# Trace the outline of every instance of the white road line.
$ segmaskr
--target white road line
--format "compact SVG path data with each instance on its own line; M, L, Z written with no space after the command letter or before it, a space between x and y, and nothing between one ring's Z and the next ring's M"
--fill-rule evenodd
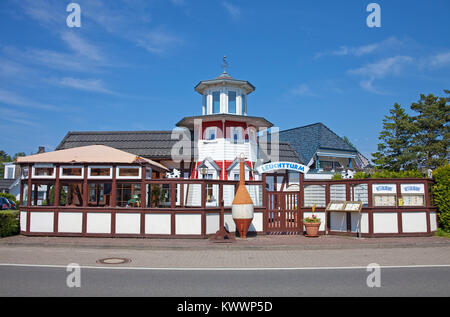
M236 268L214 267L209 267L203 268L197 267L193 268L185 267L126 267L100 266L79 266L83 269L115 270L143 270L166 271L283 271L306 270L338 270L367 269L367 266L339 267L293 267L281 268L273 267L251 268ZM29 267L52 268L63 268L65 269L69 266L61 265L48 265L28 264L0 263L0 267ZM450 267L450 264L444 264L442 265L415 265L393 266L385 266L381 265L380 267L384 269L409 268L443 268Z

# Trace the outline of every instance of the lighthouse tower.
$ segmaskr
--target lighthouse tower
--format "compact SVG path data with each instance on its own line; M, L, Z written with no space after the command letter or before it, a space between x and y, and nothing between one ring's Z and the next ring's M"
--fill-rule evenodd
M257 131L274 126L264 118L248 116L248 109L247 105L248 97L256 89L249 81L233 79L224 68L223 73L216 78L202 81L195 87L195 91L202 95L202 116L188 117L182 119L176 126L187 128L197 135L197 155L191 177L199 179L239 180L240 173L239 160L241 154L245 154L245 180L255 180L254 169L258 154L257 137Z

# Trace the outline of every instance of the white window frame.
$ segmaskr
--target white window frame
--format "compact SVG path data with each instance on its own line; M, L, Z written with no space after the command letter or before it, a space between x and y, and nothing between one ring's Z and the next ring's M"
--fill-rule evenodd
M4 179L15 179L16 165L14 164L4 164ZM12 169L13 170L12 174L12 178L7 178L8 174L8 169Z
M35 179L55 179L56 177L56 167L52 164L35 164L32 168L32 178ZM53 175L51 176L44 176L38 175L40 176L35 175L35 169L38 168L53 168Z
M84 179L84 166L73 166L67 165L69 166L60 166L60 173L59 178L62 179ZM81 168L81 176L73 176L63 175L63 169L66 168L72 168L70 169L77 168Z
M244 133L244 129L241 127L230 127L230 135L229 139L231 143L235 144L241 144L245 142ZM235 143L234 136L237 131L238 137L237 142Z
M88 179L112 179L113 177L112 166L88 166ZM110 170L110 175L108 176L92 176L91 173L91 169L93 168L109 168Z
M124 165L122 166L117 166L116 169L116 179L141 179L142 177L142 167L140 166L128 166ZM138 172L138 176L120 176L120 170L121 168L134 169L138 169L139 173Z
M209 127L205 129L204 136L204 140L208 141L212 141L218 139L218 128L216 127ZM210 139L211 131L214 131L215 138L214 139Z

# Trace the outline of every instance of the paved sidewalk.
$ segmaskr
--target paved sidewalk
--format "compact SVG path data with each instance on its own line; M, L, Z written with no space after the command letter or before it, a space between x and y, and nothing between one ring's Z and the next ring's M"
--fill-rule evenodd
M430 247L450 247L450 239L439 237L415 237L393 238L364 238L360 239L352 237L336 236L330 235L317 238L309 238L298 235L260 235L243 239L237 238L234 243L214 243L207 239L154 239L132 238L95 238L61 237L28 237L19 235L17 236L0 239L0 246L49 247L88 248L116 249L159 250L224 250L228 249L237 250L322 250L349 249L385 248Z

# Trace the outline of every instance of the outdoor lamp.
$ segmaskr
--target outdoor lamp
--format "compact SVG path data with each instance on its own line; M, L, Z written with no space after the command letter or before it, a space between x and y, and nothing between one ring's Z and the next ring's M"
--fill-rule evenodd
M202 163L198 168L199 173L203 176L205 176L208 172L208 166L207 168L206 164Z

